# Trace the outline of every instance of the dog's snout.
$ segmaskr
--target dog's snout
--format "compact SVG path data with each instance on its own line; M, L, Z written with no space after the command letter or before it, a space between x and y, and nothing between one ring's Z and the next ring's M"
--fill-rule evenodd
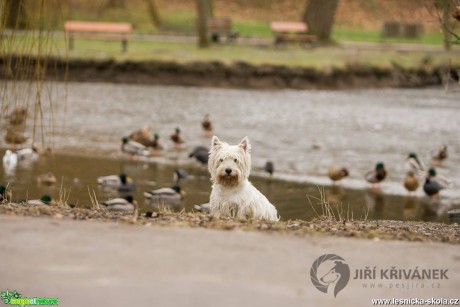
M225 171L227 174L228 175L230 175L232 173L232 169L230 168L226 168Z

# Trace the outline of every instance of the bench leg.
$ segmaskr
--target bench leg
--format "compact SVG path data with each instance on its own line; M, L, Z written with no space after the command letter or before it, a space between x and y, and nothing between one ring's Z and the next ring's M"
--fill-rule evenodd
M74 38L71 34L69 37L69 50L73 50L74 48Z
M127 51L127 47L128 43L127 40L122 40L122 51L123 53Z
M285 41L285 39L283 37L278 35L278 37L277 35L274 39L274 45L277 46L278 46L282 45Z
M219 34L215 33L212 33L211 38L212 42L214 43L218 43L220 42L220 38Z

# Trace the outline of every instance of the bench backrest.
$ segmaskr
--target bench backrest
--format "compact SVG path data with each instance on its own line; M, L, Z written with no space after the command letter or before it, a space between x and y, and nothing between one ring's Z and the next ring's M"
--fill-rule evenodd
M308 28L305 22L287 22L273 21L275 22L270 22L270 28L272 32L293 33L302 33L307 32Z
M68 21L64 25L64 29L68 32L88 32L111 33L116 33L127 34L132 32L132 25L128 23L117 23L95 22Z
M208 21L208 28L212 30L231 30L232 28L232 20L229 18L213 18Z

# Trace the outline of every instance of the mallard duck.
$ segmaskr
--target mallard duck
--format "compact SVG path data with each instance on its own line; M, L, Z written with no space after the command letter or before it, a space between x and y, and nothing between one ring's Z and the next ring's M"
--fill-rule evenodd
M447 145L443 145L443 146L437 149L435 149L431 151L432 165L437 166L441 166L444 160L447 159L448 155L447 149Z
M328 177L334 182L339 181L345 177L349 176L349 172L347 168L343 167L333 166L335 167L330 167L328 170Z
M203 130L207 131L211 131L213 130L212 125L209 114L205 114L205 116L202 122L201 123Z
M175 205L179 204L185 195L185 191L179 186L180 180L187 178L187 174L184 170L178 169L173 172L173 179L174 185L168 188L163 188L151 190L143 193L146 198L159 203L159 201L163 202L167 204Z
M273 175L275 170L274 163L271 161L267 161L264 166L264 171L268 173L270 176L271 178Z
M209 150L207 147L201 146L197 146L191 153L190 151L189 158L190 158L194 157L197 161L205 165L206 164L207 165L209 158Z
M171 141L174 143L174 149L178 150L182 150L185 149L185 142L181 135L181 131L180 128L176 128L174 133L170 136Z
M210 204L208 203L203 203L205 204L198 205L194 205L194 209L195 209L200 212L209 213L210 211Z
M185 197L185 192L179 185L175 184L169 188L162 188L144 192L144 196L149 199L153 201L162 201L167 203L174 202L178 202L183 199L184 195Z
M37 181L39 184L48 185L52 185L56 184L57 180L55 176L52 172L47 172L49 173L38 175L37 177Z
M18 161L18 157L16 153L8 149L9 150L6 150L4 155L3 158L3 165L5 169L12 169L16 167Z
M206 114L202 122L201 123L203 130L203 136L206 137L211 137L213 129L209 114Z
M404 186L409 192L413 192L417 190L420 184L418 179L415 175L413 171L408 171L404 180Z
M97 180L98 184L102 186L113 188L115 188L121 191L130 191L135 189L135 186L132 179L130 177L123 173L122 173L118 175L111 175L98 177Z
M387 172L385 168L384 163L380 162L378 162L377 164L376 162L375 168L374 170L369 172L365 174L365 180L372 184L377 184L383 181L385 178L387 174Z
M181 180L186 178L187 176L187 174L185 170L181 169L176 169L173 173L173 182L178 185L180 181Z
M154 133L152 142L150 143L148 147L151 147L156 150L163 150L164 148L164 147L161 143L159 134L158 133Z
M408 155L406 159L407 161L406 167L407 171L411 171L415 174L414 175L420 178L423 178L425 171L425 166L421 160L418 157L416 153L413 152Z
M164 147L161 142L160 137L158 133L154 133L152 138L147 141L148 140L144 140L141 144L147 147L146 148L148 151L150 148L150 155L155 156L160 156L162 155L162 151L164 148Z
M439 197L439 192L443 189L448 188L451 184L451 182L445 178L439 175L440 176L438 176L435 168L431 167L428 172L428 174L426 177L425 182L423 188L424 192L430 197Z
M2 185L0 185L0 203L6 202L10 202L11 200L12 194L11 190L6 187Z
M52 200L52 198L48 195L43 195L40 199L30 200L24 202L20 202L27 205L34 206L48 206L51 204Z
M145 146L146 147L148 147L152 141L152 134L149 126L144 126L142 129L135 131L129 135L129 139L133 141L141 144Z
M436 198L439 197L439 193L443 188L439 183L429 177L426 177L425 182L423 186L423 189L426 195L427 195L430 197Z
M131 140L130 141L128 137L123 137L122 140L121 151L128 154L132 156L136 155L145 156L149 156L150 154L149 150L143 145L137 142Z
M105 201L101 203L102 205L107 207L108 210L113 211L134 211L136 202L131 195L128 195L122 198L117 198Z

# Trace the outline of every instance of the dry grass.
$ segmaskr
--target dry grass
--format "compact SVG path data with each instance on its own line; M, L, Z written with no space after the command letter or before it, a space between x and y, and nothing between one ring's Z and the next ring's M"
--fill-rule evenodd
M107 222L115 222L133 225L154 226L204 228L222 230L258 231L271 234L303 236L307 235L348 237L378 240L395 240L433 242L443 242L455 244L460 244L460 228L458 224L447 224L420 222L390 221L378 221L346 220L338 221L332 218L318 218L312 221L294 220L275 222L252 220L240 220L229 218L215 218L207 214L182 212L176 213L165 210L147 215L138 215L128 212L116 212L105 210L97 210L77 208L69 208L54 206L39 206L33 207L8 203L0 205L0 214L14 216L50 217L57 219L87 220Z
M314 196L306 194L306 197L309 204L315 213L317 218L322 219L329 219L337 222L341 222L354 221L354 215L353 210L350 210L350 204L348 203L345 211L345 206L341 203L335 204L331 204L326 195L324 186L318 186L319 197ZM357 219L363 221L368 221L369 212L369 208L363 205L362 216ZM314 208L319 205L321 208L321 213L317 213L319 212ZM312 200L316 201L315 205Z

